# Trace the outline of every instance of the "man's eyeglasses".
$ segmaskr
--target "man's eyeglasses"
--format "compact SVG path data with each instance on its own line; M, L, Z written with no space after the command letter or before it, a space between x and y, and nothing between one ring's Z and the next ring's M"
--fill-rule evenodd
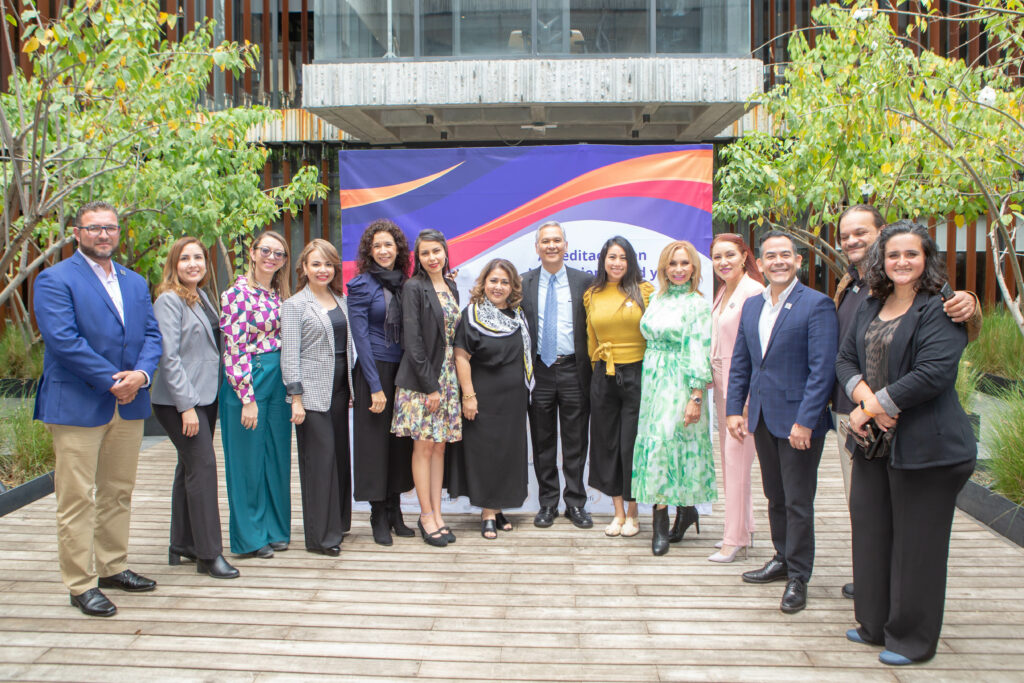
M119 232L121 226L115 225L87 225L79 227L79 231L84 231L91 236L95 237L100 235L101 232L111 235Z
M271 256L276 259L283 259L286 257L286 253L281 250L274 250L270 248L264 246L258 248L258 252L265 258L270 258Z

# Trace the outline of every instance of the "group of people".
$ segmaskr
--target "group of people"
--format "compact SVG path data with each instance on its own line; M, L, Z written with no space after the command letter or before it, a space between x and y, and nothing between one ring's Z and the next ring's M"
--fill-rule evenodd
M565 265L566 235L558 221L541 223L534 237L540 265L521 275L510 261L494 258L482 269L461 311L443 234L422 230L411 249L402 230L385 218L370 224L358 243L357 270L345 297L338 251L322 238L307 243L294 266L299 292L289 293L289 246L279 234L265 230L250 245L246 270L214 305L203 290L211 276L206 247L195 237L182 237L171 246L154 304L142 277L111 261L121 235L117 211L105 202L90 202L75 218L76 254L37 277L34 308L47 353L35 411L55 437L60 566L72 603L87 615L111 616L117 609L99 588L150 591L156 583L127 568L128 523L143 419L151 408L179 452L172 491L169 563L194 560L197 572L228 580L240 574L223 556L213 433L219 415L229 507L230 549L235 556L267 558L290 547L290 430L295 424L306 550L335 557L350 526L352 500L369 501L374 542L391 546L392 535L415 536L402 517L399 496L414 487L421 507L416 526L424 542L441 548L457 541L440 508L443 488L482 509L480 534L489 541L514 528L502 510L520 507L527 498L529 433L539 491L536 527L552 527L562 500L567 518L578 528L592 528L582 473L589 461L589 485L613 499L615 512L603 533L627 538L639 534L638 503L653 504L652 553L662 555L701 519L696 506L718 499L705 392L713 386L722 457L724 532L712 562L731 562L753 542L751 466L758 456L775 554L764 567L742 574L747 583L788 582L779 607L788 614L805 608L814 555L813 503L825 434L836 424L853 529L854 583L844 587L860 625L846 634L854 642L883 645L882 662L904 664L933 657L941 627L949 537L956 494L974 468L975 442L954 390L957 362L981 315L973 294L948 291L934 241L925 228L905 220L888 226L870 205L851 206L839 220L840 243L851 264L834 301L798 282L801 255L789 234L771 230L761 237L758 258L738 234L717 234L710 251L717 291L710 306L702 291L701 260L690 242L672 241L660 253L654 285L643 279L634 247L621 236L605 241L593 276Z

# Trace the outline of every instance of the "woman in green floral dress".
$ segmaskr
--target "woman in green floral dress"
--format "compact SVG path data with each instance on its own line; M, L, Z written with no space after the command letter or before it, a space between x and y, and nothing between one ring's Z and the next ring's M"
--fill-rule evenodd
M703 400L705 387L712 381L710 361L711 339L711 307L698 289L700 281L700 260L693 245L685 241L674 241L661 252L657 275L661 288L652 298L639 326L647 344L643 362L642 387L638 434L635 443L632 488L633 497L641 502L654 504L652 550L656 556L668 552L670 540L681 540L690 523L698 522L695 504L717 500L716 483L707 409ZM670 538L667 505L677 505L676 523Z

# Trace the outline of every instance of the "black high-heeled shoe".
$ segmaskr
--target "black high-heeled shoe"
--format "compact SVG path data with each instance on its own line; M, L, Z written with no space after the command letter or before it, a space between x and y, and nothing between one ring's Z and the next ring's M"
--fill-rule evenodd
M197 558L194 552L171 545L168 551L168 564L172 566L178 566L182 563L182 558L195 562Z
M417 524L422 537L427 544L437 547L443 547L447 546L448 542L446 535L439 529L429 533L425 531L425 529L422 523L422 519L418 519Z
M219 555L212 560L196 559L196 572L199 574L206 574L213 578L224 579L230 579L237 578L240 574L239 570L228 563L222 555Z
M697 533L700 534L699 525L699 514L694 506L676 507L676 514L673 526L669 538L669 542L674 543L682 541L686 531L690 526L695 524Z
M402 514L399 494L390 494L386 501L386 512L389 525L396 536L403 537L411 537L415 536L415 531L407 526L404 522Z

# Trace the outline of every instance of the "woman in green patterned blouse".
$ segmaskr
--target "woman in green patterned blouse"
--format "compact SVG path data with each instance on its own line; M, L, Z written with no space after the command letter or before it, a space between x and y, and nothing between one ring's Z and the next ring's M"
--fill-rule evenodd
M703 400L705 388L712 380L710 361L711 333L711 308L698 288L700 281L700 261L695 247L687 241L674 241L661 252L657 276L661 288L652 298L639 326L647 344L643 362L642 389L638 434L635 442L632 493L639 502L654 503L652 549L654 555L663 555L668 551L670 539L667 505L677 505L677 516L670 540L679 541L690 524L696 522L699 534L698 516L694 505L717 499L714 465L707 410Z

